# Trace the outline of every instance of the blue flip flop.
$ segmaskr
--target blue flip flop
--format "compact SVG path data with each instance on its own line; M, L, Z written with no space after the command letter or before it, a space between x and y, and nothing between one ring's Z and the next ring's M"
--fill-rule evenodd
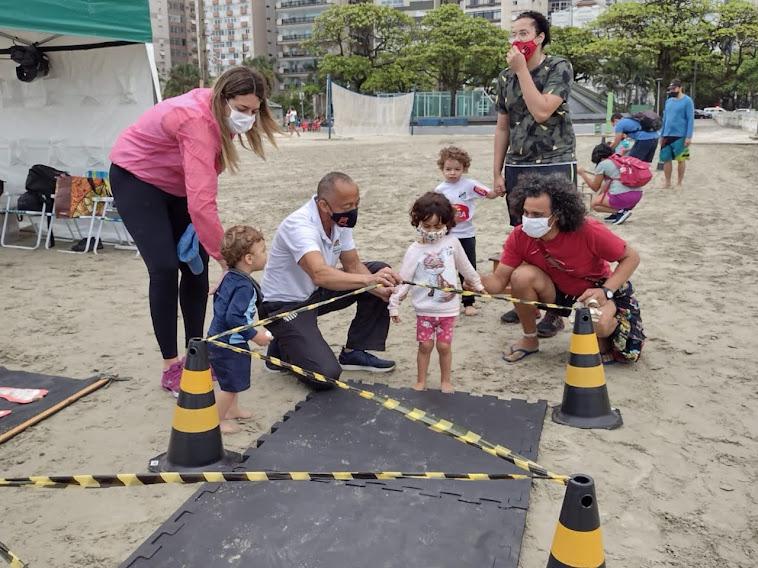
M518 348L514 349L511 349L510 353L503 353L502 358L505 361L509 363L516 363L522 360L531 354L538 353L540 349L530 350L523 348ZM524 354L515 360L511 360L507 358L508 355L512 355L518 353Z

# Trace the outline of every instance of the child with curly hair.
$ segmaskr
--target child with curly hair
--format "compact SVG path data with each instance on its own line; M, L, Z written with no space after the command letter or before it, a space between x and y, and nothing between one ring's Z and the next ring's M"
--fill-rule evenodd
M404 281L415 282L442 288L454 288L457 274L462 273L475 290L483 290L479 275L469 261L459 240L448 233L455 225L455 210L445 195L429 192L417 199L410 212L411 224L417 229L418 240L410 245L405 255L399 272ZM416 312L416 335L418 343L416 390L425 390L428 367L435 344L440 357L441 391L447 393L454 392L451 380L453 330L460 308L460 295L454 292L447 292L405 284L396 287L389 300L389 312L394 323L399 323L399 304L410 291L413 305Z
M221 247L221 253L229 268L214 294L213 308L214 314L208 334L214 335L236 327L252 324L255 320L258 309L263 300L259 284L251 276L252 272L262 270L266 263L267 257L264 238L260 231L249 226L237 225L225 231ZM235 419L250 419L252 414L238 405L238 393L250 389L251 367L250 355L235 352L212 344L208 346L210 363L217 377L220 390L217 400L221 432L226 433L240 432L240 427L234 423ZM250 328L218 339L223 342L248 350L250 339L258 346L267 346L272 338L269 331Z
M450 230L450 234L458 239L471 265L476 267L476 246L475 229L473 223L476 201L482 198L492 199L501 195L476 180L464 176L468 171L471 164L471 156L464 150L454 146L448 146L440 150L437 164L446 180L435 188L434 192L444 195L451 203L455 211L455 226ZM473 296L463 297L464 314L468 316L476 315L477 311L474 307L475 300ZM459 275L462 283L464 275Z

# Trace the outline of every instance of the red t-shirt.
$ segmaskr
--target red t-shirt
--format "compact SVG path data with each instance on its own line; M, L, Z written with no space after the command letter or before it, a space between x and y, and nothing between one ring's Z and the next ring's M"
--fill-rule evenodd
M560 232L554 239L547 241L530 237L524 233L520 225L514 228L504 244L500 262L515 269L525 262L541 269L549 276L558 289L569 295L579 296L597 281L606 279L610 274L610 262L616 262L624 255L626 243L601 222L593 218L587 218L578 230L571 232Z

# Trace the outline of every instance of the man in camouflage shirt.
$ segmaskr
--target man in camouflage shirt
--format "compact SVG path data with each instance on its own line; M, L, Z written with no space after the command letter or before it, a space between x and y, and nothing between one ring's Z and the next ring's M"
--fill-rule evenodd
M576 185L575 135L569 113L568 100L573 80L573 68L568 60L543 53L543 48L550 42L550 26L545 16L538 12L529 11L520 14L512 25L512 46L507 55L508 68L501 72L498 78L496 106L498 113L494 147L494 191L505 192L508 200L520 177L527 173L547 174L560 173L567 176ZM538 326L539 337L553 337L564 325L559 315L548 312ZM507 323L519 322L514 309L500 318ZM510 225L517 226L522 220L509 207Z

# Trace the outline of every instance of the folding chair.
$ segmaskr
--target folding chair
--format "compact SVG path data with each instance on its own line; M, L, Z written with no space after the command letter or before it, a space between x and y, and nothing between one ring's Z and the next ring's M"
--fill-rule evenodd
M32 211L17 209L15 201L12 207L12 198L18 199L21 194L17 194L7 193L4 208L0 209L0 213L4 214L2 229L0 233L0 246L7 248L11 248L29 250L34 250L38 248L42 241L42 236L45 231L45 225L44 221L47 220L47 232L45 240L45 248L49 250L52 236L52 228L54 216L54 194L53 196L52 212L47 210L47 202L44 203L41 211ZM32 226L35 227L34 219L38 217L38 224L36 228L36 243L32 246L16 244L10 244L6 242L8 223L8 219L10 215L15 215L27 217Z

